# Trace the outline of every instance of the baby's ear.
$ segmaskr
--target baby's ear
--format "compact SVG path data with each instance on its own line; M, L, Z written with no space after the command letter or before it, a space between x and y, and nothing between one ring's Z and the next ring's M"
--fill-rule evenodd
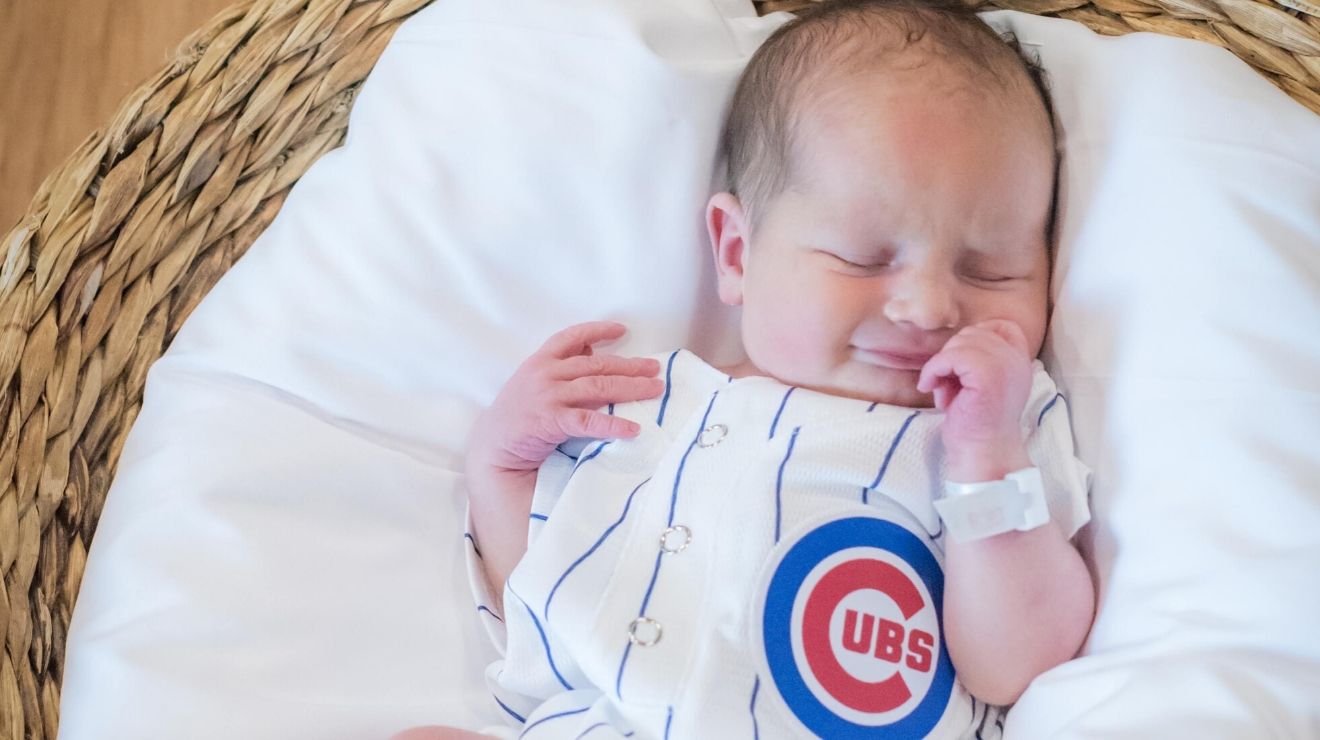
M741 305L743 300L742 288L750 224L747 220L745 211L738 197L728 192L719 192L711 198L707 207L706 220L716 269L718 293L722 302L732 306Z

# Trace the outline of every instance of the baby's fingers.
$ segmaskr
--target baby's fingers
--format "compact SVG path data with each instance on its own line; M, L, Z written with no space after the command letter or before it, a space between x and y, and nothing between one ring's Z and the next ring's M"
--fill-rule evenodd
M1030 348L1024 332L1018 323L1005 319L989 319L974 326L986 329L1020 352L1025 354L1029 353Z
M645 400L659 396L664 390L664 381L655 377L635 377L616 375L596 375L583 377L562 384L559 391L556 395L559 402L567 406L595 408L606 404Z
M633 438L641 432L638 423L590 409L563 409L556 416L560 432L567 437L591 438L598 439Z
M555 358L562 359L578 355L591 354L592 345L600 342L618 339L626 333L626 327L621 323L609 321L596 321L573 325L552 335L541 348L540 352Z
M929 393L933 391L942 379L951 376L956 378L957 374L955 370L956 356L956 349L952 350L947 347L927 361L920 371L916 387L920 392Z
M657 360L649 358L627 358L614 355L580 355L563 360L555 365L551 376L558 380L571 380L588 376L612 376L653 377L659 374L660 364Z
M942 411L947 409L950 403L961 389L961 385L956 377L945 376L937 380L932 392L936 408Z

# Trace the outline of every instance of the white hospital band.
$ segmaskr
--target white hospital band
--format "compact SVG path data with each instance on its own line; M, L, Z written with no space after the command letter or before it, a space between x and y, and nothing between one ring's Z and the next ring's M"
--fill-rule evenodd
M952 537L960 542L979 540L1013 530L1026 531L1042 526L1049 521L1050 517L1044 494L1044 486L1039 468L1031 467L1009 473L1003 480L968 483L945 482L945 496L934 502L935 507Z

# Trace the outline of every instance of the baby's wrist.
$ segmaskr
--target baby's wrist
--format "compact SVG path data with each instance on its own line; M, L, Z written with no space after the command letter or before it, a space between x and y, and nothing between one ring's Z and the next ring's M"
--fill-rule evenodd
M1024 441L1018 437L1005 437L1000 439L967 441L945 440L946 450L945 478L954 482L976 482L998 480L1010 473L1031 466Z

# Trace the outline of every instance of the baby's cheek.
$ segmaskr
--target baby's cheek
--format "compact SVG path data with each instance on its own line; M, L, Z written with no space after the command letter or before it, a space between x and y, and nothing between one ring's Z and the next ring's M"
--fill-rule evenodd
M842 323L830 309L825 300L809 301L784 301L777 316L774 330L777 345L782 347L792 365L801 372L820 372L837 359L839 339Z
M803 358L810 356L809 340L804 334L799 315L790 301L782 300L772 303L767 302L757 306L761 310L745 312L744 317L744 341L746 350L752 360L762 371L789 382L797 380L795 376Z

